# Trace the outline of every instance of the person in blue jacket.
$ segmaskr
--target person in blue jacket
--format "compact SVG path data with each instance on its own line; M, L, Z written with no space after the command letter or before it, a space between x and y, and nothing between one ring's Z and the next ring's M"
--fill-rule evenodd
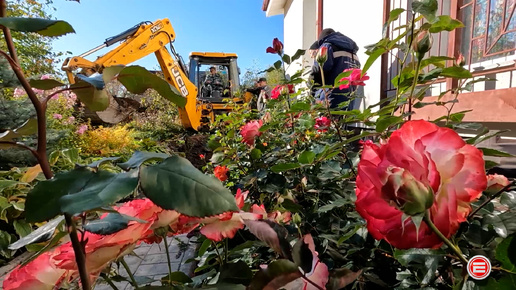
M336 77L346 69L353 68L360 68L360 63L356 54L359 48L355 42L350 38L339 32L337 32L330 28L325 28L321 33L318 40L313 43L310 47L310 50L317 50L324 46L328 48L327 59L322 68L324 72L325 84L328 85L333 85ZM348 100L348 96L357 88L351 85L350 87L342 90L337 87L332 90L326 90L331 108L337 108L340 103ZM320 72L321 68L315 60L311 74L316 86L321 86L323 82ZM319 94L320 101L324 102L324 94ZM352 107L351 103L348 107Z

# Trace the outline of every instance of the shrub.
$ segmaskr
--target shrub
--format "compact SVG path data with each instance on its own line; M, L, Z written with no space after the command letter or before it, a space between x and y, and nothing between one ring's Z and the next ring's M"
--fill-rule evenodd
M101 126L92 130L89 127L79 138L79 146L81 153L85 155L108 156L128 154L140 148L135 137L135 132L126 125L122 126L107 127Z

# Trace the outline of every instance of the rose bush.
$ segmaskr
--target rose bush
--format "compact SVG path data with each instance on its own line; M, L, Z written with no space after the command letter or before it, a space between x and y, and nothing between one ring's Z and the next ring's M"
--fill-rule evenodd
M418 229L412 220L403 218L402 206L415 201L408 195L427 195L430 191L432 198L429 213L431 219L440 231L448 238L456 232L460 223L465 221L471 209L471 203L480 197L487 184L482 152L475 147L467 144L453 129L439 127L427 121L419 120L406 122L398 131L393 132L389 139L380 144L365 143L358 169L356 196L356 209L366 220L369 233L378 240L383 239L399 249L418 248L439 248L443 241L423 223ZM394 168L405 171L419 186L411 192L405 188L389 183L390 171Z

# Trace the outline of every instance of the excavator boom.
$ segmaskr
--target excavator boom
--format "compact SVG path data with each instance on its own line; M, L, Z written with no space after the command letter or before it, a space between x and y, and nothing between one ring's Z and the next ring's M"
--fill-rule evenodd
M198 88L188 77L188 71L181 58L176 53L172 43L175 39L175 33L169 19L161 19L152 23L144 22L117 35L107 39L104 43L78 56L67 58L61 67L66 72L70 83L75 83L75 76L73 72L80 69L82 74L90 75L94 73L102 73L104 68L117 65L128 65L150 54L154 53L159 63L166 81L180 92L183 97L187 99L186 106L182 108L178 108L181 121L184 127L196 130L207 123L206 112L213 110L213 105L198 101ZM121 41L117 47L93 61L89 61L85 57L103 48L108 47ZM230 55L236 58L235 54L213 53L207 53L206 57L213 57L226 58ZM239 78L234 73L231 78ZM196 57L203 57L198 52ZM168 43L170 47L170 51L166 48ZM230 79L230 83L235 82Z

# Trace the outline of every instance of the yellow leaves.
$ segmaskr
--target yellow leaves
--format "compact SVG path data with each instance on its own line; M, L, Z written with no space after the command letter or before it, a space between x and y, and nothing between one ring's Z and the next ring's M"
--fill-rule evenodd
M38 163L38 165L28 168L28 169L22 177L21 177L20 181L22 182L29 183L33 181L42 171L41 167Z
M81 152L87 155L106 156L118 155L121 153L129 153L139 148L134 137L134 132L126 126L105 127L101 126L95 129L86 131L80 138L80 142Z

